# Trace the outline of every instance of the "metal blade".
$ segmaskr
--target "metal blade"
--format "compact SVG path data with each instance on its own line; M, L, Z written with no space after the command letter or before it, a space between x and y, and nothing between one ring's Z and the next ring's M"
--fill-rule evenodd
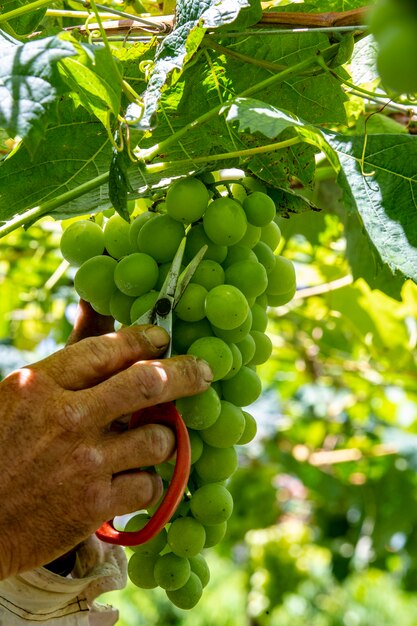
M197 268L204 256L208 248L205 244L193 258L184 270L178 280L175 291L174 298L173 309L175 307L182 296Z

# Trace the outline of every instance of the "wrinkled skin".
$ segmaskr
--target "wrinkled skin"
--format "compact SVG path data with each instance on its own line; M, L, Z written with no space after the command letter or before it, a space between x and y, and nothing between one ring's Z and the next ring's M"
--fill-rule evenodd
M114 421L141 408L201 392L208 388L212 373L205 363L189 356L157 360L166 348L168 337L162 329L150 326L130 327L112 333L112 319L96 315L86 303L81 302L77 320L67 346L46 359L12 373L0 383L0 579L40 566L64 554L93 533L105 520L155 504L162 492L161 479L153 473L135 469L166 461L173 454L176 441L170 429L159 425L147 425L130 430L110 428Z

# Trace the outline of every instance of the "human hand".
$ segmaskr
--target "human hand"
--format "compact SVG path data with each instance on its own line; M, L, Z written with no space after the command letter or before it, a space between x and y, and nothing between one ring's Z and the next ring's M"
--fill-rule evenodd
M167 347L168 335L159 327L143 326L126 328L103 336L86 338L37 363L14 372L0 383L0 462L2 477L0 486L0 579L46 563L66 552L93 533L105 520L155 504L162 492L161 481L154 473L136 470L162 462L172 455L175 445L174 436L168 428L158 425L148 425L124 432L110 431L110 424L119 417L148 406L204 391L209 386L211 372L205 363L189 356L157 360ZM83 330L76 327L72 339L83 337Z

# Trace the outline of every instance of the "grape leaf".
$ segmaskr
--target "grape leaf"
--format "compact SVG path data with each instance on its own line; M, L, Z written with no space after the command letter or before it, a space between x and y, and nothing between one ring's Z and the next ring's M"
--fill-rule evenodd
M327 140L339 157L341 168L338 181L344 192L344 201L347 208L358 213L369 237L379 254L383 262L388 264L393 273L400 272L417 282L417 184L415 170L415 163L417 156L417 138L409 135L368 135L363 162L361 161L365 140L363 136L346 137L327 134Z
M19 136L25 139L28 146L33 152L41 139L48 124L48 113L57 96L59 81L56 65L59 60L74 54L74 49L71 43L63 41L56 37L50 37L15 46L4 40L0 41L0 52L2 56L2 61L0 65L0 125L5 128L11 137Z
M22 36L31 33L38 25L43 18L46 12L46 7L42 7L26 14L8 21L8 24L17 36ZM30 5L34 0L2 0L2 13L10 12L23 6Z
M353 82L358 85L379 81L379 77L376 64L377 50L377 46L376 42L372 36L368 36L358 41L355 45L354 50L350 63L350 70Z
M177 11L175 28L161 43L155 55L155 64L150 76L148 85L143 97L144 103L144 113L139 126L144 130L152 127L163 88L167 85L169 80L176 80L180 75L184 65L196 52L204 35L206 28L214 29L234 21L241 9L249 6L248 0L195 0L178 0L177 5Z

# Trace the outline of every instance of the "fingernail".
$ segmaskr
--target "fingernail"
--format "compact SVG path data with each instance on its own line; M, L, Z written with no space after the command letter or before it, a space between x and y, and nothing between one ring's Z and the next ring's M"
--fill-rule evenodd
M149 342L156 348L160 348L165 347L168 345L170 339L168 333L162 328L158 326L152 326L145 330L144 333Z
M201 359L197 359L197 364L202 376L206 382L212 382L213 380L213 374L207 362Z

